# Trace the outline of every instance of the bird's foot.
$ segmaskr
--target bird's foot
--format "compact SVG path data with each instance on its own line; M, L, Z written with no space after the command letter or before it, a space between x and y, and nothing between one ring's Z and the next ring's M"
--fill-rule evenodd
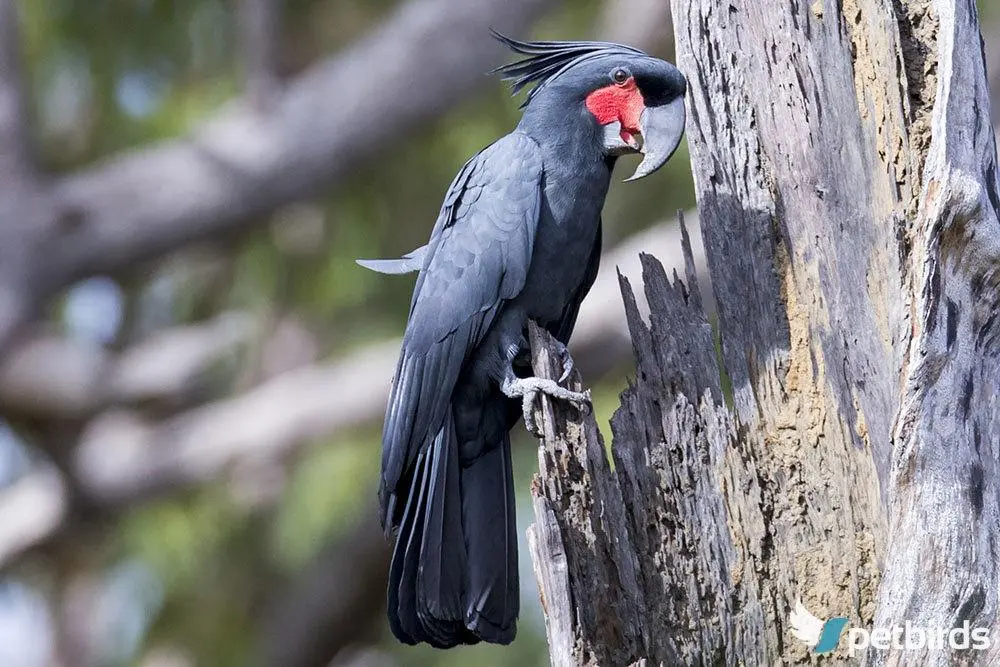
M503 383L502 390L509 398L522 398L522 411L526 429L534 436L541 437L541 431L535 421L534 416L534 402L539 393L545 394L557 399L569 401L578 407L582 411L589 411L591 400L590 390L579 392L572 391L561 386L556 381L534 377L508 379ZM564 375L568 376L564 364ZM569 369L572 370L572 362Z

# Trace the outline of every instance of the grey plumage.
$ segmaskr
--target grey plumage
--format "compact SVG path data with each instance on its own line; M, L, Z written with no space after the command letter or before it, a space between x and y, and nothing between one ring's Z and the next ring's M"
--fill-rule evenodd
M627 67L635 81L649 80L649 100L673 87L665 103L673 103L683 95L683 79L672 66L628 47L596 42L520 42L499 36L508 46L528 57L498 70L512 80L515 91L533 82L519 127L467 161L449 187L428 244L396 260L359 260L360 265L391 275L419 270L383 429L382 472L379 491L383 527L397 533L389 584L388 611L391 630L404 643L426 642L441 648L484 641L506 643L514 639L519 608L515 512L509 433L524 407L515 398L541 390L577 400L580 395L524 377L525 325L531 318L567 344L581 303L596 277L601 250L600 215L616 158L630 148L583 104L588 92L617 85L614 68Z
M529 92L521 106L525 108L546 85L574 67L599 56L618 55L647 57L642 51L628 46L608 42L590 41L549 41L525 42L513 39L495 31L491 31L495 38L513 51L528 57L523 59L497 68L493 71L511 83L511 92L516 95L528 85L537 84Z
M373 271L389 275L399 275L421 270L427 250L427 246L422 246L402 256L402 258L393 260L356 260L356 264Z

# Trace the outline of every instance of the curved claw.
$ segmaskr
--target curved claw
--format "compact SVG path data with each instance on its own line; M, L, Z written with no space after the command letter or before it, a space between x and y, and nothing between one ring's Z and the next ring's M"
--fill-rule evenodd
M570 376L575 366L572 358L568 350L565 346L562 346L560 350L560 355L563 371L558 381L559 384L563 384Z
M522 399L522 416L524 421L525 427L529 434L537 438L542 438L543 434L534 418L534 403L537 396L537 392L526 392Z

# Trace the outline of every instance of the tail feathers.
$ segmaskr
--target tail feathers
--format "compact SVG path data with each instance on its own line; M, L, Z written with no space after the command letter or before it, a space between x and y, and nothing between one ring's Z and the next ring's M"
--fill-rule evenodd
M410 644L425 642L441 649L484 641L506 644L515 638L518 603L517 549L510 448L506 435L502 442L465 469L459 463L454 424L449 415L431 446L418 456L401 521L390 572L388 611L391 630L400 641Z
M468 589L465 625L480 638L488 642L506 644L512 642L516 633L516 621L519 611L519 590L516 521L509 437L504 435L503 441L462 471L462 511L466 545L468 552Z
M388 617L390 629L401 642L413 644L429 640L417 616L415 588L419 565L420 536L423 532L425 497L424 491L428 469L426 453L421 453L416 463L411 490L403 514L390 567L388 594Z
M390 275L399 275L421 270L429 246L423 246L404 255L399 259L380 259L370 260L360 259L356 260L357 264L363 267L379 273Z
M417 603L418 615L426 631L438 645L447 645L466 634L464 624L464 574L467 569L461 510L461 492L458 459L458 445L453 422L449 417L435 439L431 454L431 472L429 479L428 498L421 547L421 560L417 583Z

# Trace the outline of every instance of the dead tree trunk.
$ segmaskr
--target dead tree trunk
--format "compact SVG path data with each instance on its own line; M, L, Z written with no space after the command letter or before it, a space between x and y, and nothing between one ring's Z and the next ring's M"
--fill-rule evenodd
M537 522L528 532L546 612L554 665L790 664L810 660L811 650L790 633L789 615L798 599L818 618L847 617L846 628L971 627L989 628L993 648L977 651L928 646L855 652L853 658L873 664L1000 664L997 537L1000 530L1000 193L981 39L974 0L673 0L678 65L689 78L689 138L705 246L718 309L724 377L732 383L731 401L725 395L710 325L703 312L694 273L671 281L654 258L644 258L644 284L652 313L648 324L639 316L630 284L621 280L639 370L613 420L613 464L609 464L592 419L543 400L539 477L534 487ZM547 347L535 332L536 373L547 372ZM843 639L833 656L852 657Z

